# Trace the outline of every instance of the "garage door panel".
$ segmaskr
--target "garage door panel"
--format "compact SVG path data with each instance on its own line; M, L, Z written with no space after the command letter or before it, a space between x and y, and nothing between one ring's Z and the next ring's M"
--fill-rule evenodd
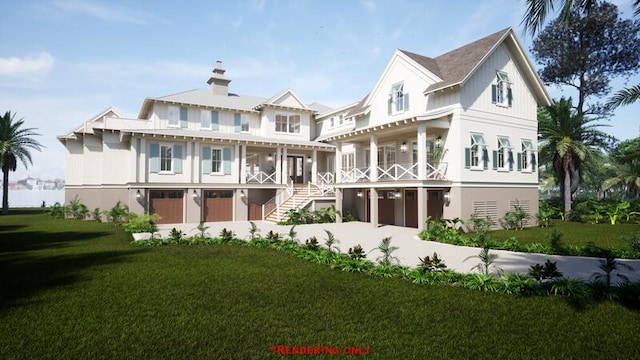
M207 190L204 194L205 201L204 212L204 219L206 222L233 221L233 192L225 190Z
M161 217L160 218L157 223L160 224L164 224L183 223L183 191L149 191L150 201L149 205L150 209L150 213L157 214Z

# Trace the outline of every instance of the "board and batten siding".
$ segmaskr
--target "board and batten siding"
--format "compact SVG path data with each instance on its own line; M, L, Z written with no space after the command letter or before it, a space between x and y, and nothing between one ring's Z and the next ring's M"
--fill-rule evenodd
M120 141L119 134L117 133L108 133L104 132L102 136L103 144L104 147L103 152L102 166L103 170L103 184L123 184L131 181L130 176L131 173L130 166L132 154L131 154L129 144Z
M201 131L227 133L237 133L241 132L239 127L238 116L248 119L249 123L249 132L243 132L255 135L260 135L260 125L261 117L256 113L250 113L238 111L236 112L230 110L214 109L201 107L177 106L179 108L178 112L184 114L180 109L182 108L186 109L186 127L182 126L181 121L179 126L170 126L168 119L168 110L169 106L175 106L161 103L155 103L151 118L153 119L155 128L164 129L185 129L195 131ZM202 111L210 112L215 111L217 114L218 126L213 126L209 129L201 127ZM213 115L210 120L213 120Z
M65 185L82 185L83 169L84 169L83 164L84 157L83 150L83 145L81 140L72 140L70 139L65 142L66 153L65 180Z

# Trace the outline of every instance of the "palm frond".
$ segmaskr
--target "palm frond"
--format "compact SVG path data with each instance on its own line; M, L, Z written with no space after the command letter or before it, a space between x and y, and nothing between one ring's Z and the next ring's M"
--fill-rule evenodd
M606 103L606 108L612 110L620 106L632 104L633 103L640 99L640 84L634 86L617 91ZM639 6L636 11L640 10L640 6ZM639 0L635 3L640 3L640 0Z

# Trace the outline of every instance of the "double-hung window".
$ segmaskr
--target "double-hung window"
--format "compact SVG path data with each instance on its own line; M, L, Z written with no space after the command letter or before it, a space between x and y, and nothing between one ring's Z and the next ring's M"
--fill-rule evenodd
M222 149L220 148L212 148L211 151L211 173L214 174L222 174Z
M228 147L222 147L202 146L202 164L201 166L203 175L227 175L231 174L231 168L232 149Z
M477 133L470 133L470 141L471 145L469 148L465 148L465 167L468 168L480 170L484 169L488 169L488 154L487 145L484 139L483 134Z
M250 118L246 115L244 113L241 117L241 132L249 132Z
M512 107L512 100L513 96L511 86L511 82L507 73L502 71L497 71L496 83L492 85L492 103L501 106L508 107Z
M350 152L342 154L342 170L345 171L350 171L355 168L355 153L353 152Z
M160 171L163 172L171 172L172 170L172 159L173 147L169 145L160 145Z
M494 169L505 171L508 170L510 171L513 170L513 164L514 162L512 149L509 138L504 136L498 136L497 139L498 145L497 150L493 152L494 154L493 159L494 165Z

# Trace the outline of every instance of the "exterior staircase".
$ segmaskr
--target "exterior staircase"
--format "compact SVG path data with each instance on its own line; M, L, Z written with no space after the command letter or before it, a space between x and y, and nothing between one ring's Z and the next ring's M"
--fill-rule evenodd
M293 195L286 200L275 210L265 218L265 221L276 223L284 219L286 214L289 210L307 207L314 199L331 200L335 200L335 194L331 193L329 194L321 194L317 192L315 187L308 188L308 186L303 184L295 184L293 188Z

